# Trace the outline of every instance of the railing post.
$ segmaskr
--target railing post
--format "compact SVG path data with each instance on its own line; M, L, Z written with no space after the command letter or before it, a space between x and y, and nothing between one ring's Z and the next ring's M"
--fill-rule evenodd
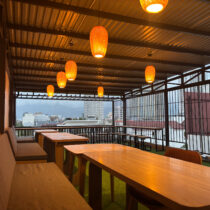
M164 93L164 97L165 111L165 132L166 146L169 146L169 119L168 104L168 94L167 85L167 81L166 81Z
M13 125L16 126L16 96L14 93L13 107Z
M123 126L127 126L126 125L126 102L125 95L122 100L123 102ZM128 132L127 131L125 127L124 127L123 132L124 133ZM124 136L122 137L124 138ZM124 140L125 139L123 139L123 140Z
M115 112L114 108L115 104L114 106L114 101L112 101L112 126L115 126L115 118L114 120Z

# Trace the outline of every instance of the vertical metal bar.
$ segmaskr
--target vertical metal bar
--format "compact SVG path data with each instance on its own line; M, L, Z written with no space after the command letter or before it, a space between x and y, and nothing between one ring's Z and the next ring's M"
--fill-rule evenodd
M203 131L202 127L201 123L202 125L201 119L202 121L201 116L201 111L202 113L201 107L202 103L201 105L202 101L201 103L200 88L200 86L197 86L198 96L198 111L199 125L200 142L200 145L201 153L203 153L203 137L202 135Z
M208 106L209 100L208 95L205 102L205 106L206 110L205 108L206 118L206 128L205 135L208 137L206 141L206 146L205 150L206 148L206 153L208 153L209 155L210 151L210 142L209 144L210 140L210 137L208 136L209 134L209 128L208 130L209 126L209 121ZM210 93L210 85L206 86L208 85L205 85L205 94ZM208 91L207 88L207 87L209 87Z
M16 95L14 96L13 107L14 110L13 115L13 125L16 126Z
M169 119L168 104L168 94L167 87L167 83L166 81L164 93L164 97L165 113L165 128L166 142L166 146L169 146Z
M12 127L13 123L14 108L14 102L13 104L14 98L13 89L13 85L12 81L11 83L12 79L10 74L10 89L9 104L9 111L10 109L9 114L9 127Z
M184 118L184 131L185 145L187 151L188 149L188 145L187 136L188 138L187 132L186 121L188 120L186 116L186 98L185 94L186 96L185 92L185 88L184 88L180 91L183 91L183 96L184 110L184 114L183 112ZM184 86L184 76L182 73L181 80L181 84L183 88ZM189 114L189 109L188 112Z
M115 118L114 120L115 113L114 106L115 108L115 103L116 102L112 101L112 126L115 126Z
M126 100L124 96L122 102L123 100L123 126L127 125L126 124Z

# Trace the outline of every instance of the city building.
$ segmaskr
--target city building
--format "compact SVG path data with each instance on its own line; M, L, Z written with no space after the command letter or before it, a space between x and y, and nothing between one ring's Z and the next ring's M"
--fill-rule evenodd
M99 125L99 120L67 120L61 123L57 124L57 126L88 126Z
M104 119L104 102L102 101L85 101L84 104L84 118L87 119L98 120L102 122Z
M117 121L121 120L122 122L123 118L123 107L119 105L117 106L115 106L114 114L115 116L115 121L116 121L119 120Z
M35 126L39 126L46 125L50 123L50 117L47 115L40 112L41 113L35 113L34 116L34 122Z
M30 113L24 113L22 119L22 125L26 127L34 126L35 124L35 119L34 114Z

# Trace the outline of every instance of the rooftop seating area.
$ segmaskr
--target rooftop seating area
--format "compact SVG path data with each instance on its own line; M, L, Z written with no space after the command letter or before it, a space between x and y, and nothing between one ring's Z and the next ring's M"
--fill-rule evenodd
M210 210L210 50L210 0L77 0L0 0L0 173L0 210L92 210L156 210L160 209L185 210L193 209Z

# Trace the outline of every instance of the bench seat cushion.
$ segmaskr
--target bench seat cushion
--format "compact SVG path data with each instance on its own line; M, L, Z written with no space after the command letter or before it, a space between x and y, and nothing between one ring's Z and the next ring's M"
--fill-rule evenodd
M15 155L15 159L18 161L35 160L46 160L47 158L47 153L42 149L38 143L18 143L17 146L17 151Z
M40 164L24 164L16 165L12 184L11 191L8 208L10 210L41 210L39 209L48 210L89 210L91 209L85 201L79 194L77 191L60 170L54 163L42 163Z
M15 168L15 164L16 164L7 135L6 134L2 134L0 138L0 210L5 210L7 209L10 192L13 176Z
M28 136L24 137L17 137L17 142L20 143L31 143L35 142L35 140L33 136Z

